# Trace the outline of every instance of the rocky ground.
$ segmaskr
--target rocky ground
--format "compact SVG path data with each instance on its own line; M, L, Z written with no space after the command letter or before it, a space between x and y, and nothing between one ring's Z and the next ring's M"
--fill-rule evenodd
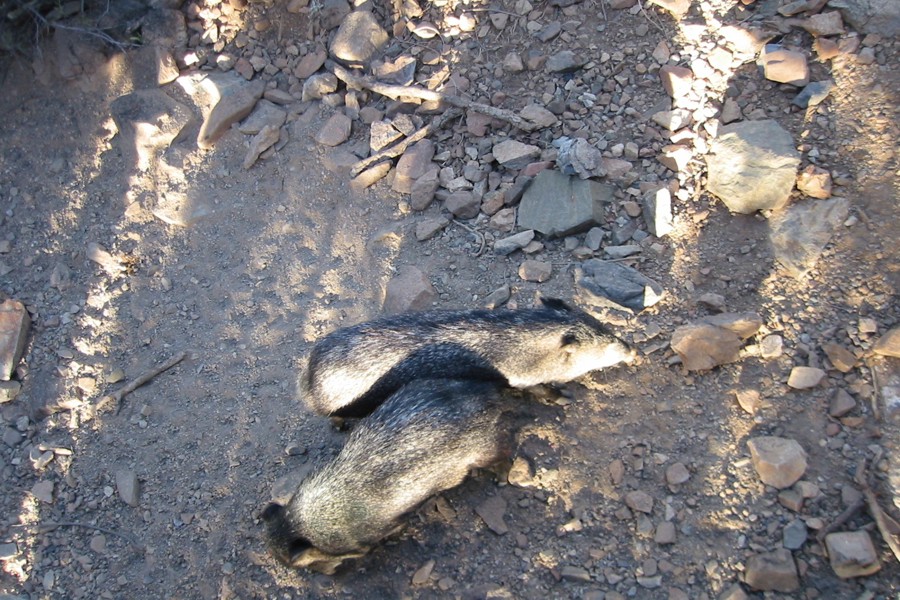
M344 0L159 2L130 28L144 45L119 53L74 30L57 28L29 58L4 56L0 170L0 329L2 443L0 447L0 598L572 597L577 598L893 598L900 578L890 514L900 515L900 332L898 215L898 14L892 2L637 2L633 0L368 3L354 12ZM530 306L539 295L567 298L599 315L641 352L637 364L596 373L571 385L572 395L525 428L508 478L482 472L416 511L403 531L334 577L286 570L274 562L263 545L259 510L340 449L344 434L301 410L293 394L294 375L311 342L335 328L399 309Z

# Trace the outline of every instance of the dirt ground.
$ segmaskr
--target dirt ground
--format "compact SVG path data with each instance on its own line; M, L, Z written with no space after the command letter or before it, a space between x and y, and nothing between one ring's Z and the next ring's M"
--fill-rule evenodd
M3 57L0 138L0 259L0 297L24 301L33 321L29 343L16 377L24 386L16 400L1 405L0 497L0 598L742 598L897 598L900 567L863 509L842 528L869 530L883 567L874 575L842 581L835 575L815 534L843 512L858 463L883 448L888 454L874 469L881 505L897 514L886 476L900 458L896 424L872 414L880 393L868 361L873 340L900 323L900 265L897 142L900 45L888 37L873 43L875 61L810 62L815 75L831 74L837 85L828 100L811 112L789 108L794 91L765 81L751 62L737 69L733 85L756 85L750 107L777 119L840 182L834 193L850 200L852 219L838 229L810 274L792 279L775 263L765 217L734 214L703 190L702 159L691 167L689 200L674 200L676 230L631 263L666 289L662 301L638 315L603 312L617 333L642 351L639 362L586 376L570 386L573 397L521 432L518 454L535 468L529 486L510 485L482 472L410 515L406 529L332 577L283 569L267 553L258 516L262 507L340 449L345 434L302 410L293 392L297 369L313 341L328 331L380 315L386 285L404 266L416 266L432 280L439 308L475 308L496 288L511 286L510 306L531 306L540 294L578 301L572 276L578 263L563 240L546 240L536 257L554 264L549 281L526 282L517 274L524 255L495 256L489 242L509 234L492 230L485 214L420 243L414 235L416 220L442 214L438 200L419 214L383 180L364 191L351 191L346 171L328 169L331 151L313 138L336 109L318 101L290 105L290 140L249 169L242 168L248 137L232 129L208 152L191 139L174 141L148 170L138 166L111 117L111 102L134 89L136 68L119 54L83 41L67 54L49 39L35 58ZM538 2L539 22L562 21L566 35L539 43L523 26L498 29L488 19L487 6L449 3L431 5L426 16L474 14L477 28L447 40L449 70L468 74L474 100L502 90L501 106L514 110L542 98L550 78L498 68L509 52L581 50L593 57L623 51L616 73L630 78L632 111L594 124L612 145L634 141L651 151L632 161L643 182L676 179L653 159L662 144L637 117L667 97L652 72L641 78L660 39L676 54L687 41L683 23L736 23L770 7L704 4L679 23L661 9L619 10L588 1L574 14ZM697 300L703 293L720 293L729 312L757 312L765 323L751 345L767 334L781 334L785 352L771 360L747 350L739 361L701 374L684 372L667 343L674 329L711 311ZM779 503L777 490L763 485L750 462L747 440L760 434L795 438L809 455L804 479L819 488L797 513ZM782 547L782 529L799 517L810 533L795 555L801 587L793 593L755 592L741 582L750 556ZM311 12L289 13L280 2L244 6L232 16L238 31L251 31L262 18L279 24L251 36L273 56L292 43L327 40ZM458 124L435 142L459 174L477 140ZM104 397L183 351L187 358L123 398L120 409L98 407ZM827 380L809 391L785 385L793 365L826 367ZM833 341L863 356L848 374L832 369L821 347ZM196 220L185 227L166 223L152 209L176 195ZM473 509L498 496L508 533L495 534ZM829 402L838 389L850 392L857 406L844 418L829 417ZM654 498L650 514L629 511L623 497L636 489ZM735 391L758 390L762 406L751 416L735 402ZM679 462L691 475L685 483L668 485L665 471ZM514 131L510 136L548 149L551 136ZM624 214L629 184L620 184L610 221ZM810 35L796 29L784 37L812 55ZM367 145L368 127L355 120L349 146ZM675 523L674 543L655 542L658 525ZM96 243L116 257L107 269L92 258ZM139 491L132 507L120 495L136 477ZM517 2L490 5L517 18ZM877 332L860 331L860 319L875 319ZM286 91L288 80L259 72ZM405 32L404 48L422 42ZM479 254L480 236L487 235L488 250Z

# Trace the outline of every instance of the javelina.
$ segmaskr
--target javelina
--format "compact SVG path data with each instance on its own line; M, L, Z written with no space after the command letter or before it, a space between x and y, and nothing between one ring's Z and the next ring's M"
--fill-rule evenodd
M435 311L389 316L334 331L315 343L306 366L299 379L298 392L307 407L318 414L347 418L359 418L371 412L388 396L411 379L434 377L497 380L517 388L570 381L586 373L633 359L634 352L589 314L558 299L542 299L542 306L533 309L503 310Z
M377 542L399 528L400 518L431 496L460 484L471 468L491 466L512 453L514 412L506 410L522 403L510 401L517 392L505 389L499 383L464 380L420 379L403 387L355 427L338 456L305 479L287 504L270 503L263 512L269 546L276 558L287 566L308 568L330 574L346 559L362 556Z

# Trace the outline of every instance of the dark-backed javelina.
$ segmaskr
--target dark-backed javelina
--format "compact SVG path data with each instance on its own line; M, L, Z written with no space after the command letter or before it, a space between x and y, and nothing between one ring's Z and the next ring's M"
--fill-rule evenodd
M303 481L287 504L270 503L262 513L270 548L277 559L287 566L302 567L331 574L346 559L362 556L377 542L400 527L400 518L431 496L460 484L472 468L491 466L510 456L513 447L514 411L507 410L522 404L511 397L522 394L493 382L465 380L419 379L403 387L355 427L338 455Z
M434 377L497 380L517 388L553 383L565 383L592 371L633 359L634 351L607 330L602 323L585 312L558 299L542 299L542 306L533 309L505 310L434 311L388 316L334 331L316 342L298 382L298 392L304 404L318 414L348 418L359 418L369 413L395 391L413 379Z

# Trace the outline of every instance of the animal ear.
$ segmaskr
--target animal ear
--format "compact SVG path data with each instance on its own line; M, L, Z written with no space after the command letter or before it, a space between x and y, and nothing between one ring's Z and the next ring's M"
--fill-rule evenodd
M284 511L284 506L274 502L267 505L260 515L261 519L267 522L279 517Z
M544 307L550 309L560 311L570 312L572 310L570 306L564 301L557 298L541 297L540 300Z
M577 336L574 332L569 332L563 334L561 341L561 347L565 348L573 346L578 345L579 341Z

